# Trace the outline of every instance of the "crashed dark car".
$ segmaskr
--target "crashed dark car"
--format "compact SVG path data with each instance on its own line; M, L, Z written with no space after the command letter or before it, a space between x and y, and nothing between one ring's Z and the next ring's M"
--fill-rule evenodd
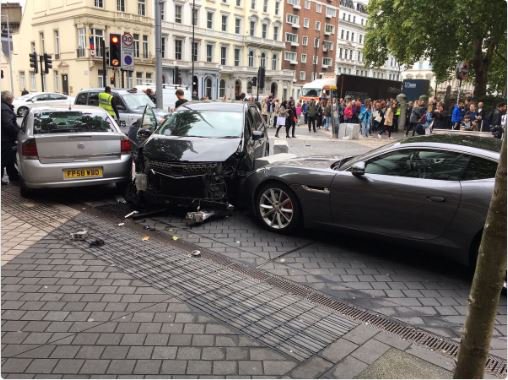
M181 106L158 127L154 115L147 109L141 121L137 135L137 148L134 156L135 168L135 178L133 182L137 198L145 202L197 208L210 207L230 207L239 203L242 193L241 188L246 178L255 168L256 159L266 156L269 151L269 142L264 121L255 105L243 103L190 102Z

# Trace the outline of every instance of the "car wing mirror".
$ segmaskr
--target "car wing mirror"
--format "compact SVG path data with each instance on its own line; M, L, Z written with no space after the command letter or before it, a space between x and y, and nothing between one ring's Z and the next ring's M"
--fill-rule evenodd
M364 161L360 161L355 163L351 166L351 171L353 175L358 176L363 176L365 173L365 167L366 165Z
M265 135L263 131L258 131L256 130L252 132L252 137L254 141L262 139Z

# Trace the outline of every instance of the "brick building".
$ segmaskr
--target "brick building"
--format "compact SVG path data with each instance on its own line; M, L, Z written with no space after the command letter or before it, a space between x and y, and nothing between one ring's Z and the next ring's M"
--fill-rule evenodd
M337 42L338 14L339 0L285 0L284 8L283 37L286 45L283 55L282 68L294 70L293 90L291 95L296 98L300 97L302 85L315 79L335 76L335 47Z

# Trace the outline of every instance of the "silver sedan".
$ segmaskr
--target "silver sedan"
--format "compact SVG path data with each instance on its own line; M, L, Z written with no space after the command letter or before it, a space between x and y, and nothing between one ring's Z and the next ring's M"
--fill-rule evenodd
M489 137L454 135L448 134L417 137L395 142L356 157L318 157L298 158L269 165L258 170L250 178L246 186L250 190L254 213L261 224L271 231L291 233L300 226L319 228L336 228L403 240L434 247L463 264L474 264L494 185L494 179L499 158L500 140Z
M21 193L25 196L30 195L34 189L75 187L116 183L123 183L128 180L131 166L131 142L120 130L117 124L104 110L94 107L80 107L66 108L43 107L31 109L23 120L18 138L17 157L17 163L21 178Z

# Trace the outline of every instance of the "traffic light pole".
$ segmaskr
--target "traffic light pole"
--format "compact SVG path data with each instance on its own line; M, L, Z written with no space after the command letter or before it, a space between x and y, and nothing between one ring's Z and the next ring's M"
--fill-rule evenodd
M259 79L260 76L259 67L257 73L256 92L257 90L256 102L259 102L259 85L260 83Z
M106 79L106 54L105 43L104 39L101 39L100 46L102 54L103 62L103 86L105 87L107 86Z
M41 82L41 87L43 93L45 91L44 76L44 72L43 63L44 57L42 54L40 57L39 55L40 64Z

